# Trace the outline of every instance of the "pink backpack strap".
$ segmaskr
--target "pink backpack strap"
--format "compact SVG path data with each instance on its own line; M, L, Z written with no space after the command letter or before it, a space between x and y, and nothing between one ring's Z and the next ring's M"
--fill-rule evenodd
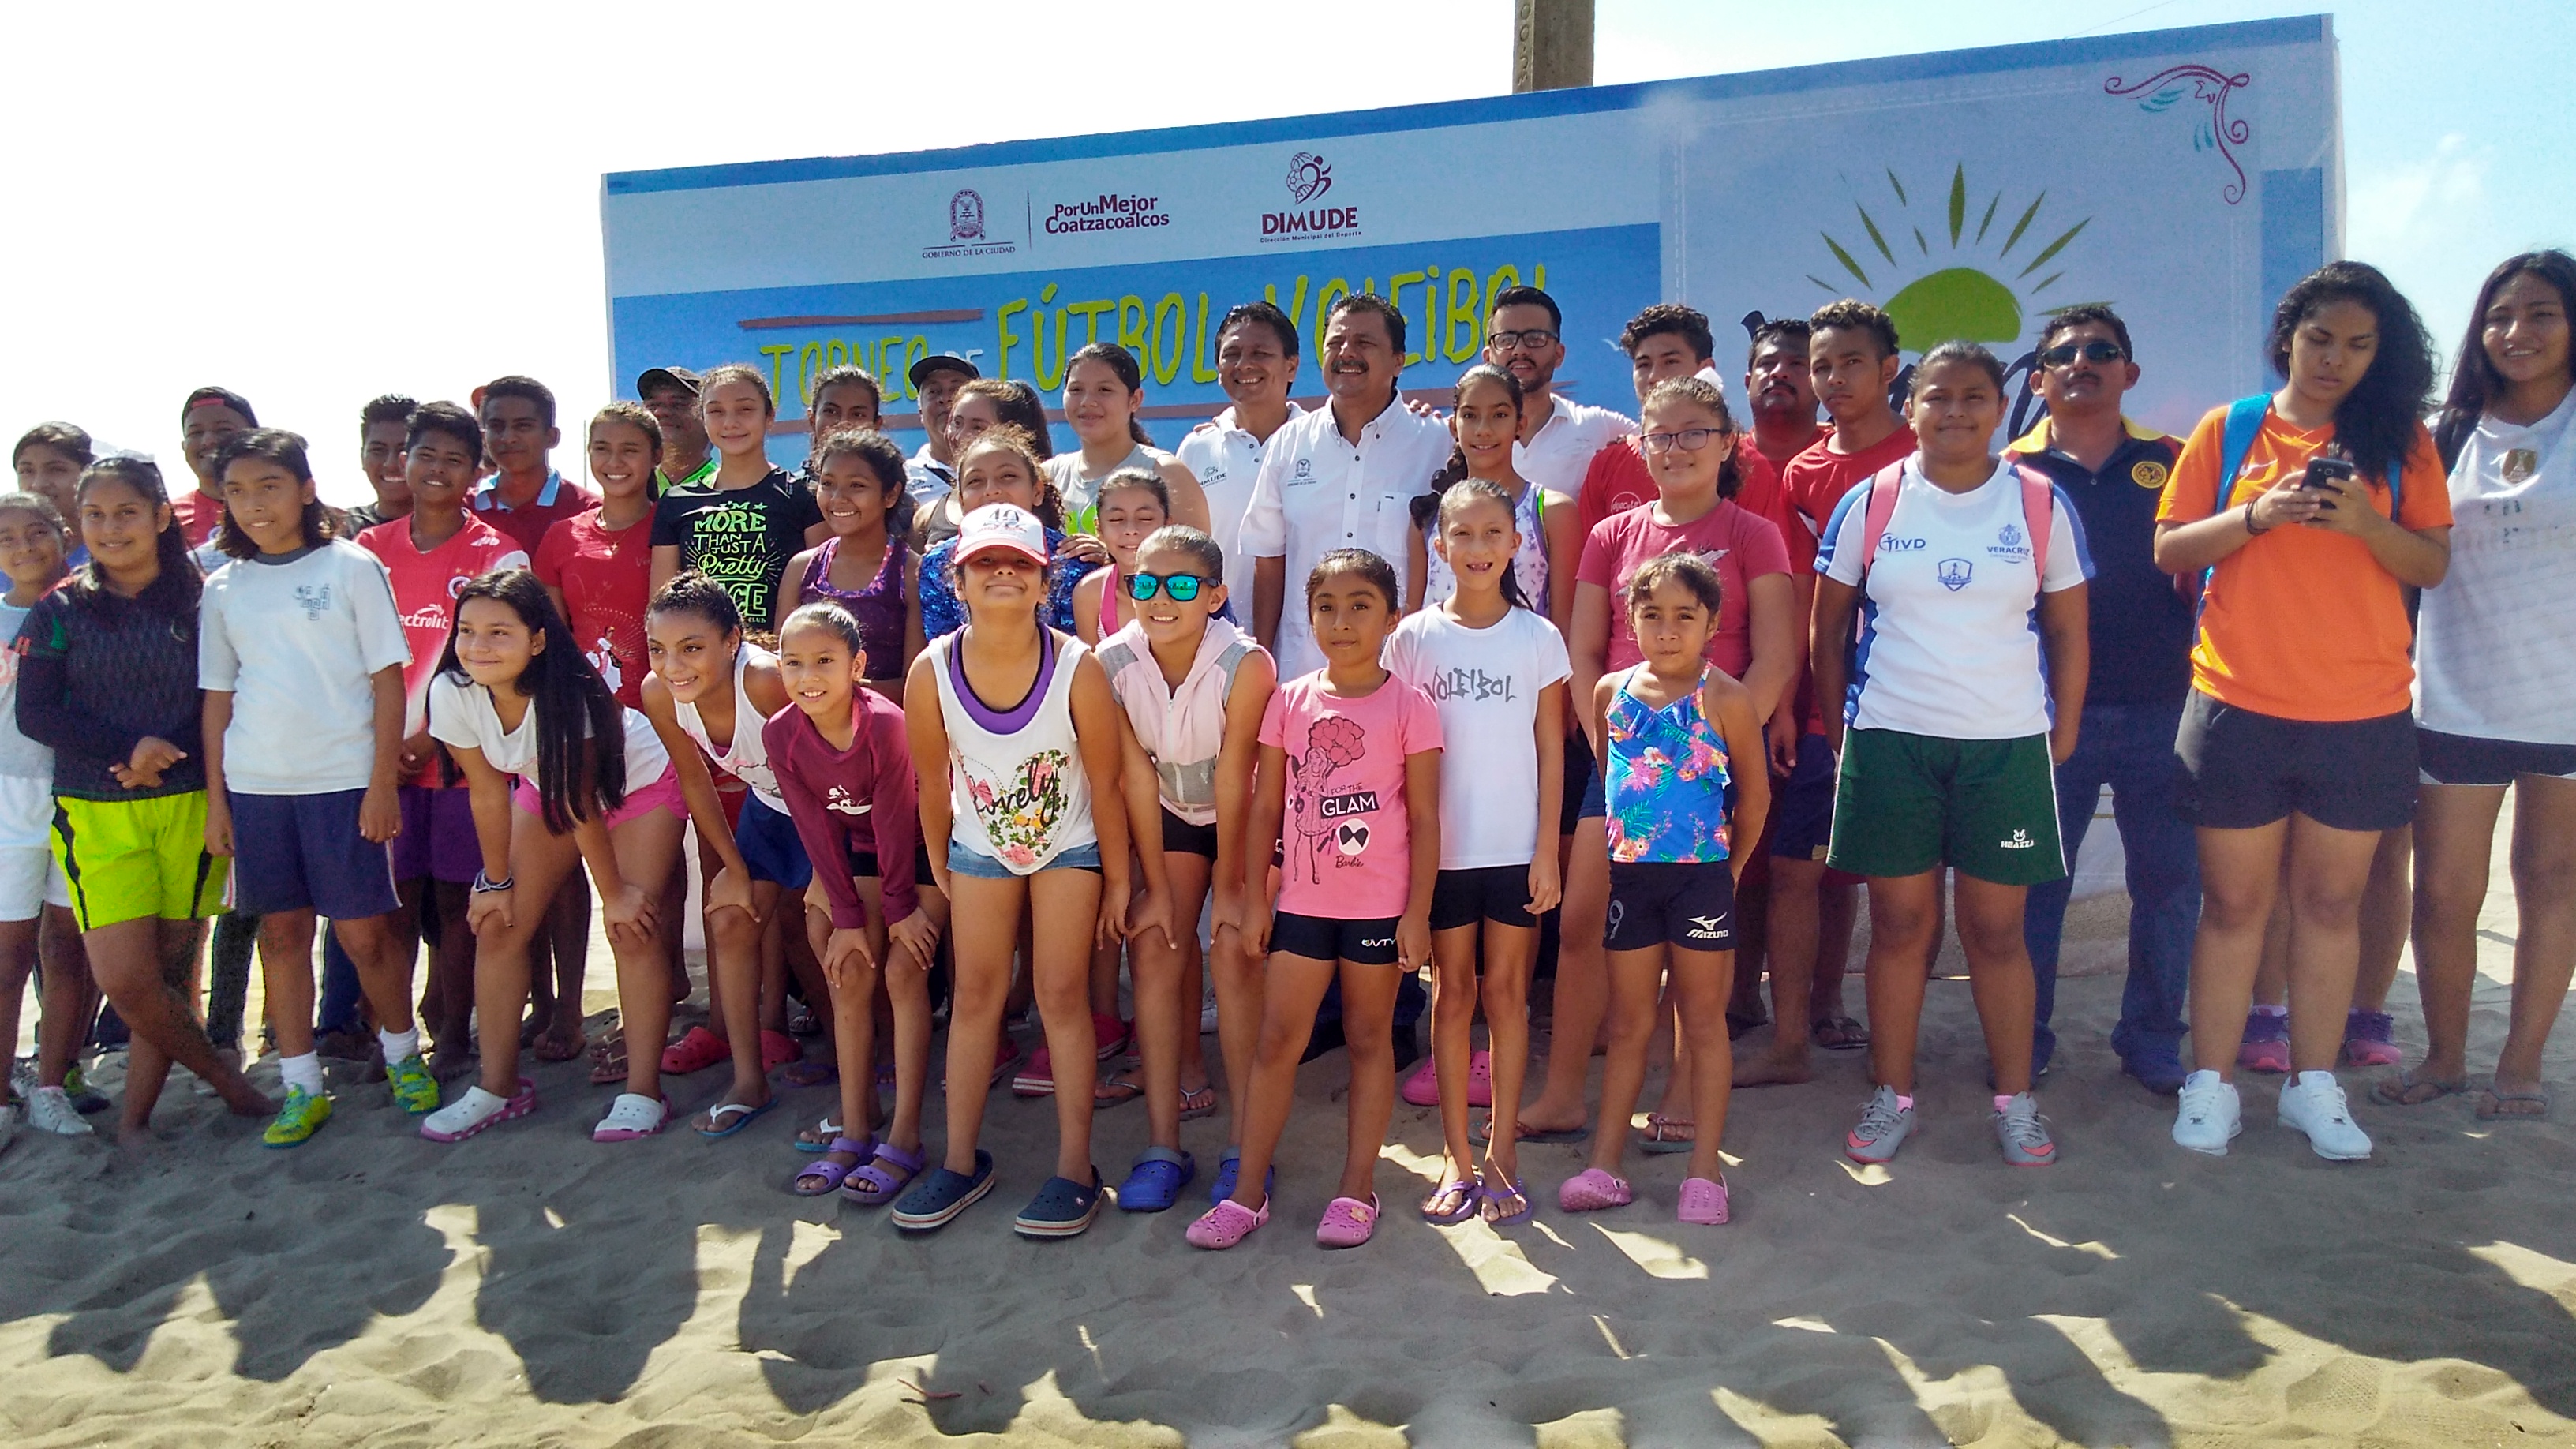
M2044 589L2047 560L2053 525L2054 489L2050 480L2035 469L2015 463L2015 471L2020 484L2025 522L2032 541L2032 557L2040 585Z
M1862 569L1864 574L1872 566L1901 494L1902 460L1887 467L1871 479L1866 505Z

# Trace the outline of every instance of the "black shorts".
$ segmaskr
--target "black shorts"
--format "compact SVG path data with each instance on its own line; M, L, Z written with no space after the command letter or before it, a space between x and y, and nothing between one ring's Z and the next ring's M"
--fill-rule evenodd
M875 851L852 848L848 853L847 860L848 871L853 877L871 879L882 878L879 863ZM914 865L916 886L920 888L936 889L936 883L925 841L917 836Z
M1800 739L1795 767L1790 775L1775 786L1770 809L1770 855L1783 858L1821 862L1827 857L1837 789L1837 765L1832 751L1821 734L1806 734Z
M2557 778L2576 777L2576 746L2483 739L2442 733L2419 727L2416 732L2420 783L2463 786L2506 786L2522 776Z
M2205 829L2248 829L2276 823L2296 812L2332 829L2383 832L2412 822L2418 786L2417 737L2412 715L2404 712L2361 721L2314 722L2283 719L2228 705L2195 688L2186 703L2175 746L2185 770L2175 807L2185 820Z
M1585 732L1578 729L1568 736L1563 755L1560 832L1571 835L1588 809L1590 817L1599 818L1606 814L1597 764Z
M1538 919L1529 912L1529 864L1438 871L1430 914L1429 927L1436 932L1468 926L1487 920L1510 927L1535 928Z
M1185 821L1164 807L1161 812L1162 849L1167 853L1187 853L1201 856L1212 862L1216 859L1218 834L1215 824L1200 825Z
M1604 938L1605 950L1616 951L1638 950L1666 944L1697 951L1725 951L1734 949L1735 881L1730 863L1613 862L1609 864L1610 894Z
M1269 944L1271 950L1321 961L1346 960L1354 964L1394 966L1399 960L1396 933L1398 918L1339 920L1282 912L1274 914Z

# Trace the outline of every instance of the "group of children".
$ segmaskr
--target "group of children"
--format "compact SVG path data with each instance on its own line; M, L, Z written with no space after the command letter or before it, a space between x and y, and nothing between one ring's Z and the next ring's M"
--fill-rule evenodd
M2024 892L2065 872L2051 769L2073 750L2086 687L2088 549L2067 493L1994 449L2006 372L1983 347L1943 342L1909 370L1901 444L1846 477L1795 590L1768 469L1707 375L1639 376L1638 501L1581 528L1575 499L1521 476L1527 390L1513 368L1473 366L1450 398L1454 457L1413 504L1410 556L1329 548L1290 592L1323 665L1291 679L1236 621L1239 563L1191 470L1142 442L1135 361L1112 343L1073 356L1063 402L1082 449L1054 457L1034 395L979 380L945 393L939 488L880 431L876 380L841 368L810 385L817 435L801 476L767 460L775 402L754 368L656 369L586 426L591 491L553 472L554 398L528 378L497 379L467 407L380 399L366 414L376 517L339 517L319 500L304 441L206 388L184 410L200 490L175 500L147 459L81 457L47 488L0 496L1 620L16 630L0 727L0 961L11 1014L31 962L46 978L36 1124L86 1131L61 1102L99 990L131 1036L122 1125L140 1141L169 1064L181 1064L287 1149L331 1118L314 1032L316 920L355 972L393 1100L431 1141L459 1142L539 1109L519 1056L578 1054L582 949L593 890L615 960L620 1029L593 1049L593 1081L619 1088L591 1135L625 1143L672 1125L661 1077L729 1062L733 1080L693 1130L734 1136L778 1105L771 1074L838 1083L837 1110L798 1134L793 1192L879 1206L912 1233L947 1225L997 1185L980 1127L994 1085L1056 1099L1057 1158L1014 1225L1034 1238L1082 1233L1111 1195L1090 1151L1095 1109L1143 1097L1150 1141L1113 1197L1127 1211L1168 1210L1199 1175L1180 1126L1217 1108L1198 1045L1201 971L1212 984L1229 1125L1191 1244L1228 1249L1269 1221L1296 1076L1329 995L1350 1053L1346 1153L1315 1235L1328 1248L1368 1242L1382 1213L1374 1173L1398 1091L1393 1028L1400 982L1427 969L1443 1163L1419 1213L1433 1224L1527 1220L1528 999L1542 916L1565 905L1569 947L1606 951L1606 1062L1586 1166L1556 1192L1569 1213L1632 1203L1622 1166L1658 1023L1675 1025L1675 1084L1646 1146L1688 1152L1677 1218L1723 1224L1739 881L1810 787L1801 731L1825 736L1831 828L1806 858L1871 879L1875 1091L1844 1151L1883 1163L1913 1128L1913 1039L1946 865L1993 1066L1993 1130L2008 1163L2056 1160L2035 1100ZM197 1025L201 923L224 908L255 918L284 1100L269 1099ZM1897 375L1894 330L1875 309L1840 302L1814 324L1819 379L1844 333L1881 399ZM689 832L702 870L710 1023L665 1045L688 982L679 953ZM781 1027L793 994L829 1023L832 1061L809 1065ZM943 972L945 1130L935 1158L922 1128ZM22 480L72 445L42 429L20 445ZM1029 1006L1045 1045L1024 1061L1005 1026ZM434 948L415 1022L414 942ZM1383 321L1353 297L1332 326ZM1099 1079L1123 1046L1139 1076ZM1254 307L1225 324L1279 330Z

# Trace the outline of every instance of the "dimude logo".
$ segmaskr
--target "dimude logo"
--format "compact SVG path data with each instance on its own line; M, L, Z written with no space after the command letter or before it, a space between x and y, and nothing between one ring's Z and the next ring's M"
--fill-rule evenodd
M1259 232L1262 241L1325 239L1358 235L1361 224L1357 206L1312 206L1308 204L1332 191L1333 179L1329 163L1319 155L1301 150L1292 157L1285 183L1295 209L1263 213Z
M1160 209L1158 197L1104 193L1091 200L1056 203L1041 228L1052 236L1168 225L1171 220L1170 214Z

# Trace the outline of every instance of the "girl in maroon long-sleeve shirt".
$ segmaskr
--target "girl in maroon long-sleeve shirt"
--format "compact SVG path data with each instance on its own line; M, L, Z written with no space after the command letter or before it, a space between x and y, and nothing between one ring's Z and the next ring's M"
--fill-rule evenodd
M859 623L837 603L817 602L796 609L781 632L777 668L791 702L762 728L766 753L815 875L806 921L832 997L841 1100L840 1130L797 1180L797 1191L812 1196L838 1189L853 1202L875 1206L897 1197L923 1166L920 1125L932 1027L927 978L946 905L916 870L917 830L915 780L901 708L859 685L866 664ZM896 1079L895 1106L881 1138L867 1131L873 1100L873 999L881 965L893 1014Z

